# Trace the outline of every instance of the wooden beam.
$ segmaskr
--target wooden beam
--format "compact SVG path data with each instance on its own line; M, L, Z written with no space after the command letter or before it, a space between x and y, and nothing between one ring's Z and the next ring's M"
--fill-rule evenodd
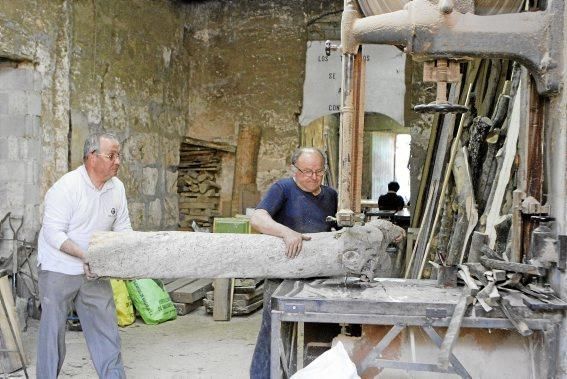
M452 168L457 151L461 144L460 140L463 130L466 118L466 114L462 114L455 138L452 142L451 150L444 177L439 198L437 201L437 207L428 241L422 259L421 265L416 277L417 279L421 278L423 271L425 262L430 250L434 238L434 234L441 214L442 205L447 191L449 179L452 176L451 173ZM467 91L467 96L464 105L468 107L472 88L472 84Z
M234 279L230 278L230 279L219 278L214 280L214 293L213 316L214 321L227 321L231 320L233 297Z
M195 145L210 148L227 152L232 153L236 153L236 146L225 143L208 141L197 139L190 137L184 137L183 142L187 144Z
M465 287L459 301L456 306L441 346L438 358L439 365L446 370L449 365L453 347L457 340L463 319L468 306L472 303L472 297L470 292L470 288Z
M458 216L456 224L453 228L454 230L449 248L446 265L462 264L467 250L469 238L477 224L478 220L478 214L474 194L471 175L469 170L466 147L458 150L455 156L455 163L453 167L453 175L457 192L458 206Z
M233 215L238 214L245 214L245 207L255 207L257 202L254 194L258 193L256 185L258 155L259 151L262 131L261 127L257 125L241 125L238 136L238 146L235 159L234 184L233 186L231 211ZM251 204L244 204L242 200L244 196L243 192L249 192L251 195L246 198L254 199Z
M362 171L364 126L365 72L365 61L363 58L362 47L360 47L358 52L355 57L354 62L354 70L355 74L354 81L354 101L355 113L353 129L352 146L353 171L352 175L351 208L355 213L361 213L361 207Z
M546 275L546 270L543 268L528 264L501 261L484 257L481 257L480 260L482 264L486 267L493 269L498 269L520 273L528 274L541 277Z
M428 198L424 213L419 227L420 229L412 255L411 261L411 265L406 272L405 278L419 278L421 272L422 262L424 263L427 259L425 252L427 243L429 236L432 231L432 224L435 210L438 203L438 197L441 179L449 146L452 139L455 119L454 115L449 114L444 116L443 123L437 144L436 151L435 161L430 180L428 184L429 188ZM460 90L460 83L452 84L449 95L449 102L455 102L458 98ZM428 179L422 177L422 181Z
M495 225L501 221L501 209L507 187L510 180L512 167L516 155L517 143L519 135L520 123L519 117L520 115L520 96L516 95L512 109L512 113L509 117L510 121L504 146L497 154L497 158L499 162L496 177L496 182L492 187L491 193L483 216L486 220L486 225L485 232L489 237L489 247L494 248L496 240L496 234Z

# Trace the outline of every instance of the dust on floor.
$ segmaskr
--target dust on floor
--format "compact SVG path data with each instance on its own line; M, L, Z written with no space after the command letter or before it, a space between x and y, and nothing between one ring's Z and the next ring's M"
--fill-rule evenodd
M120 329L122 344L122 353L127 376L133 378L227 378L236 379L249 377L248 371L261 321L261 310L247 316L233 317L230 322L214 321L205 311L203 306L189 314L159 325L146 325L139 319L132 325ZM92 365L82 332L68 331L66 335L67 352L60 378L98 378ZM31 378L35 376L36 348L38 321L29 319L27 331L23 335L24 348L30 363L28 369ZM10 377L24 377L21 370L15 373Z

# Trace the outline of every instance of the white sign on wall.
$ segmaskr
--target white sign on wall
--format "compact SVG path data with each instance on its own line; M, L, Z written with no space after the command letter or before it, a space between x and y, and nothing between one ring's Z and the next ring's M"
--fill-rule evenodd
M366 83L365 112L372 112L384 114L402 125L404 124L405 67L405 54L395 47L386 45L362 45L363 58L366 62ZM303 106L299 121L302 126L306 126L311 122L325 115L340 112L341 64L341 54L335 50L330 56L325 56L325 41L307 41L306 72L303 95ZM333 42L338 45L338 41Z

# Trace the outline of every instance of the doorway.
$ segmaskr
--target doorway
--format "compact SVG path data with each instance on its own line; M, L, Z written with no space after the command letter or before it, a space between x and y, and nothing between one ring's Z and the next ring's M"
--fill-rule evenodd
M392 132L370 132L372 153L371 166L371 178L372 198L377 199L380 195L385 194L388 190L388 182L395 181L400 184L400 189L397 194L404 198L406 205L410 199L410 173L408 165L410 154L410 148L411 138L410 134L400 134Z

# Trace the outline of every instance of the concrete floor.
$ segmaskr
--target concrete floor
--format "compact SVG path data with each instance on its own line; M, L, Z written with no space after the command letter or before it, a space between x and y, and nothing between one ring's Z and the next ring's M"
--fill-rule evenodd
M139 318L133 325L120 329L122 341L122 351L127 377L132 378L248 378L248 371L261 319L261 310L247 316L234 317L230 322L214 322L211 315L207 315L203 306L189 314L159 325L146 325ZM82 333L68 331L66 335L67 353L60 378L97 378ZM24 347L30 363L28 370L30 377L35 377L36 343L38 328L38 321L29 319L27 331L23 335ZM23 377L23 371L19 370L10 377Z

